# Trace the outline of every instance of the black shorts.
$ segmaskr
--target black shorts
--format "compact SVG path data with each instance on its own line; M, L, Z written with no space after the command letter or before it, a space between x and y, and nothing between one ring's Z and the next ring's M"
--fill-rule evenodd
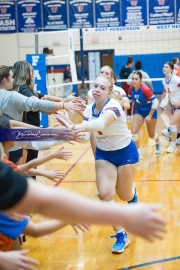
M23 152L22 148L14 151L10 151L9 154L9 160L13 162L13 163L17 163L22 156L23 156Z
M26 192L28 187L28 183L25 177L24 177L19 173L15 172L10 166L2 162L0 162L0 211L6 210L16 205L24 196Z

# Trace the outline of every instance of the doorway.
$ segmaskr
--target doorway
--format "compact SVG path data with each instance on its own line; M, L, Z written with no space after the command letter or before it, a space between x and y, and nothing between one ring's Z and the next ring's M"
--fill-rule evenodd
M84 60L84 67L88 72L88 80L92 82L89 83L89 89L93 88L92 87L92 84L94 80L95 80L99 73L100 68L103 66L107 65L113 68L113 64L114 50L103 50L97 51L85 51L83 52ZM80 51L76 51L75 53L76 65L79 60L80 62Z

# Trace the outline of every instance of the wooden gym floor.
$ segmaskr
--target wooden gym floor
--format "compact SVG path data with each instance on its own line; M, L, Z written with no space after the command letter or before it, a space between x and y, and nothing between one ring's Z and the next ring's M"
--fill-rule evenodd
M146 129L144 124L140 133L141 148L143 159L139 162L135 180L140 202L155 203L161 202L163 206L161 214L167 222L167 233L162 241L157 241L152 244L142 239L129 234L131 243L129 247L125 249L125 252L119 255L115 255L111 253L111 246L115 240L108 237L114 233L113 229L109 226L102 227L98 226L92 226L90 231L85 234L76 235L70 225L53 234L36 239L27 236L27 242L23 244L23 249L30 248L29 256L36 259L40 262L39 270L118 270L136 269L149 270L180 270L180 246L179 242L180 234L180 213L179 204L180 200L179 196L180 188L180 172L179 168L180 160L180 146L178 146L178 152L167 154L165 150L169 143L161 134L161 130L168 124L170 116L165 114L159 114L157 127L157 131L161 138L163 143L163 149L160 155L154 155L154 140L148 139ZM63 146L67 149L72 150L73 156L69 161L64 161L54 160L43 165L41 169L51 170L59 168L66 173L66 177L56 183L39 176L36 181L49 185L55 185L59 188L63 188L68 189L88 197L98 200L95 179L94 160L89 142L85 144L76 143L73 145L67 143ZM37 223L45 220L45 218L35 214L31 220ZM40 151L40 155L45 155L49 151L53 151L53 147L51 150ZM123 203L116 196L116 202ZM128 123L129 129L132 123Z

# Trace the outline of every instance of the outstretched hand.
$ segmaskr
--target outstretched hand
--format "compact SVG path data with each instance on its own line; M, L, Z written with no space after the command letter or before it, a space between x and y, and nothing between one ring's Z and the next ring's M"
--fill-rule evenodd
M4 252L0 252L1 269L6 270L35 270L37 269L30 265L31 264L35 265L39 265L39 262L33 259L26 256L25 255L30 251L28 250L20 250L16 251L12 251Z
M69 141L73 139L73 133L71 128L57 127L55 131L56 135L56 140L60 140Z
M53 170L47 171L46 172L46 177L51 180L55 182L57 182L56 178L57 179L61 179L65 177L65 174L58 169Z
M68 95L66 99L68 102L76 99L76 100L80 101L84 101L83 100L81 97L77 97L76 98L75 93L70 94L69 97Z
M90 230L90 225L86 224L71 224L72 227L77 234L78 234L78 229L85 233Z
M70 120L68 115L66 111L64 109L64 112L61 112L55 113L55 117L56 121L57 121L64 126L68 128L71 128L73 124Z
M75 113L72 111L76 110L74 111L79 111L81 110L81 106L82 102L80 98L76 98L71 101L67 103L64 103L64 109L68 110L69 111L73 114Z
M149 204L137 203L139 204L134 204L128 205L126 209L125 210L125 223L122 224L125 228L129 232L139 236L146 239L151 242L153 242L156 238L161 239L162 239L162 234L166 232L165 227L165 223L164 219L154 212L161 210L162 206L158 204L152 205L154 204Z
M67 160L72 157L72 152L70 151L61 151L65 148L63 147L59 148L61 149L56 149L52 154L54 159L55 158L64 160L68 161Z

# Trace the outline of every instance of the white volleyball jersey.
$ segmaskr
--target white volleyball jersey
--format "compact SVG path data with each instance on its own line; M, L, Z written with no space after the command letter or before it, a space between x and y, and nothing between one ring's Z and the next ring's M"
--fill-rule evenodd
M115 85L113 85L113 92L117 95L121 95L123 99L128 99L126 94L124 90L122 88ZM92 89L88 91L89 98L90 97L93 101L94 102L95 102L94 98L92 94Z
M177 75L172 75L171 79L167 82L167 80L165 79L163 79L162 83L164 87L164 91L167 93L168 93L171 104L174 105L180 100L180 77L176 76Z
M120 105L115 99L111 98L106 103L102 109L98 114L95 114L94 111L96 104L94 103L87 106L84 112L83 117L84 121L90 121L99 117L103 115L103 113L107 112L113 114L116 120L110 125L101 130L100 130L93 132L96 137L97 141L97 147L102 150L107 151L111 151L121 149L129 145L131 141L132 137L131 133L128 129L126 122L126 116Z

